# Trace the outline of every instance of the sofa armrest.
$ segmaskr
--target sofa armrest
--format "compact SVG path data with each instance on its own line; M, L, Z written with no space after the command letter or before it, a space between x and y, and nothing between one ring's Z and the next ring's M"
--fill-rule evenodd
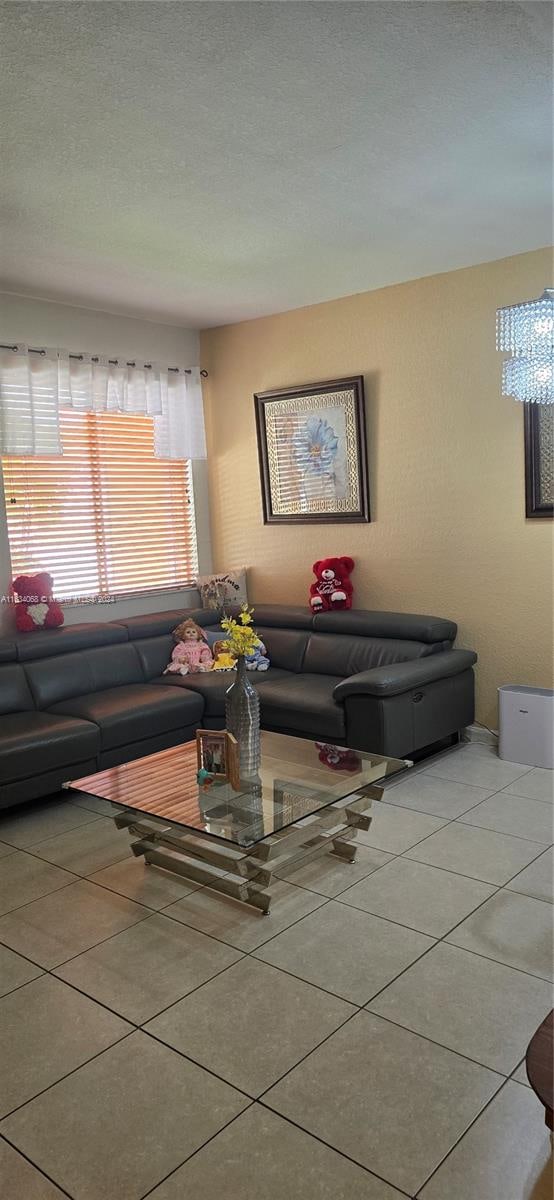
M477 655L472 650L449 650L415 660L395 663L361 672L346 678L336 685L333 692L334 700L342 702L349 696L363 694L379 697L391 696L408 691L416 687L458 674L472 667L477 660Z

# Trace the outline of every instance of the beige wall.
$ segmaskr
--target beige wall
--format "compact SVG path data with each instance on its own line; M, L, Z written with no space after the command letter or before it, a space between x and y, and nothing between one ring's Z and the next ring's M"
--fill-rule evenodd
M209 370L206 392L214 568L250 565L250 593L253 600L304 603L312 577L310 564L320 556L348 553L355 558L355 606L432 613L454 618L459 624L458 646L472 646L478 651L478 719L496 728L496 687L506 681L552 687L552 522L525 519L522 406L500 394L500 357L495 350L495 308L540 294L551 278L551 254L544 250L206 332L201 336L201 365ZM368 525L263 526L252 393L358 373L365 376L372 520Z

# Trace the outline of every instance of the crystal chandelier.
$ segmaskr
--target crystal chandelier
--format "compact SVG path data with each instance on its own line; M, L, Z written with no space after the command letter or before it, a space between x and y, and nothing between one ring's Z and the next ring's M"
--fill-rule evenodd
M512 356L504 360L502 374L502 393L520 401L543 404L554 404L554 289L547 288L540 298L499 309L497 313L497 349L508 352Z

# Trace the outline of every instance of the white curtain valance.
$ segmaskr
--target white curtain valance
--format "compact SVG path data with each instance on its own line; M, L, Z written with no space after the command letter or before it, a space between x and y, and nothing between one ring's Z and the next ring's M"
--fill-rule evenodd
M0 454L25 456L63 454L59 421L59 409L68 407L81 411L143 414L153 418L155 457L178 459L197 459L206 457L204 422L199 370L171 370L158 364L111 362L106 357L72 353L59 349L45 349L35 353L24 345L0 350Z

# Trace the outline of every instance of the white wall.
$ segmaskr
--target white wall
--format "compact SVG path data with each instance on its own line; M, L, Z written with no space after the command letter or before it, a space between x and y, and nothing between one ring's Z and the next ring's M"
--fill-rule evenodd
M197 332L193 330L120 316L106 312L72 306L5 293L0 293L0 344L22 342L31 346L57 346L72 351L157 361L177 366L195 366L199 360L199 341ZM87 605L65 606L66 624L84 621L112 620L118 617L149 611L163 611L188 603L189 593L171 591L119 602L109 605ZM205 463L195 463L193 473L199 564L200 572L209 572L212 568L209 515ZM2 483L0 470L0 595L6 595L12 577ZM13 618L9 605L0 605L0 627L5 633L12 626Z
M108 312L67 305L0 292L0 342L23 342L29 345L59 346L71 351L125 356L131 359L137 357L147 360L151 358L177 366L190 366L198 364L198 335L196 331L112 314Z

